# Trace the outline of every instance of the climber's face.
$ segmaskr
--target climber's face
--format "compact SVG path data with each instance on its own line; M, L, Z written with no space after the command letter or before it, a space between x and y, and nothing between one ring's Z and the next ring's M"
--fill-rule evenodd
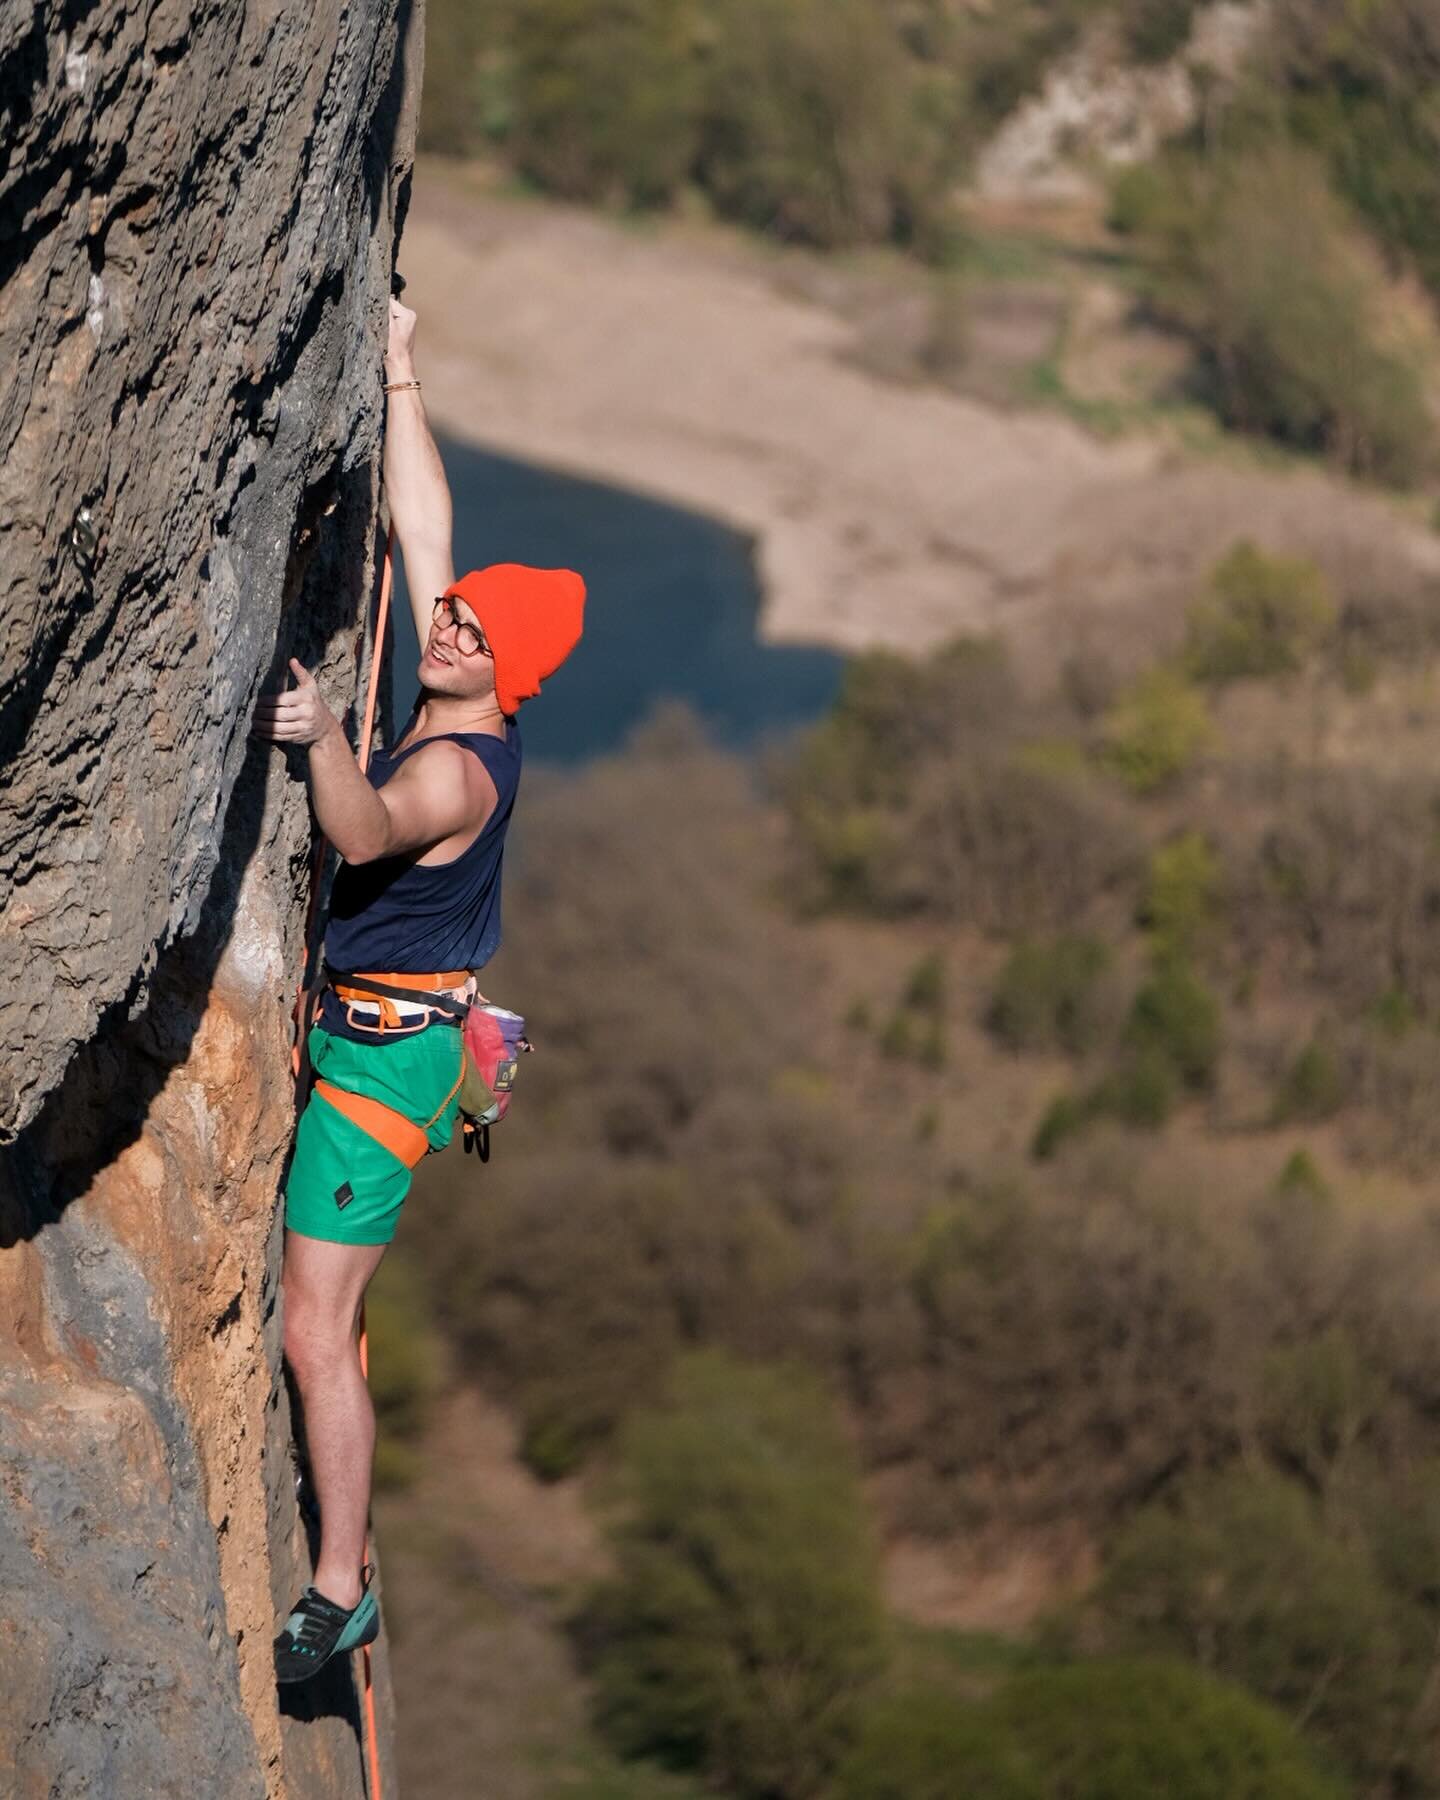
M452 595L435 600L432 625L418 670L420 685L438 693L467 698L480 697L494 689L494 662L483 631L473 611L463 599Z

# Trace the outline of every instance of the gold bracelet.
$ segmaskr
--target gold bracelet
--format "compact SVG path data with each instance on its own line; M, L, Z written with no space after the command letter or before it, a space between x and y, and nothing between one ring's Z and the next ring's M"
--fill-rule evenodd
M387 394L397 391L411 389L420 390L422 383L417 379L385 384L382 390Z

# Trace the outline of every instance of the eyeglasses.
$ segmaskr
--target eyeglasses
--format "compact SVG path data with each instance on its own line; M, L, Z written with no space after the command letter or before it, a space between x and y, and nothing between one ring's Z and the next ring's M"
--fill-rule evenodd
M485 636L478 626L461 619L452 596L443 596L434 601L433 616L434 623L444 628L455 626L457 647L463 656L472 656L478 654L493 655Z

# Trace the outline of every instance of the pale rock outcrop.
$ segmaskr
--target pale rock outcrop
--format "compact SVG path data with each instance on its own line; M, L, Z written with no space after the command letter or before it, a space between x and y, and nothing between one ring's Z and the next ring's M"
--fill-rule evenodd
M361 1700L345 1667L281 1698L269 1663L275 1619L309 1574L280 1365L276 1193L293 1125L288 1006L301 955L310 827L300 761L247 738L254 697L296 653L339 705L351 700L375 576L381 344L395 241L407 191L420 58L419 5L403 0L304 8L263 0L113 0L106 6L42 4L0 11L0 361L0 1033L0 1668L0 1792L28 1797L361 1796ZM387 1766L389 1691L382 1638L376 1690Z
M978 157L973 179L974 192L984 200L1050 204L1097 198L1103 193L1105 168L1148 160L1165 140L1194 124L1209 94L1233 82L1267 14L1267 0L1220 0L1197 13L1187 45L1169 61L1150 67L1127 63L1119 53L1108 21L1102 20L1074 52L1050 67L1040 92L1017 107Z

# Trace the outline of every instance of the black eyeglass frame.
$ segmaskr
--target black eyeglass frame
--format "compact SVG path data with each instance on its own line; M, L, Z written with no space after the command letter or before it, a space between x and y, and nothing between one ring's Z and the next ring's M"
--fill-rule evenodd
M455 626L457 648L462 656L485 655L493 658L493 652L481 629L469 621L460 618L453 596L437 596L434 601L432 612L433 622L444 628L450 625ZM465 633L477 640L476 649L470 650L465 648Z

